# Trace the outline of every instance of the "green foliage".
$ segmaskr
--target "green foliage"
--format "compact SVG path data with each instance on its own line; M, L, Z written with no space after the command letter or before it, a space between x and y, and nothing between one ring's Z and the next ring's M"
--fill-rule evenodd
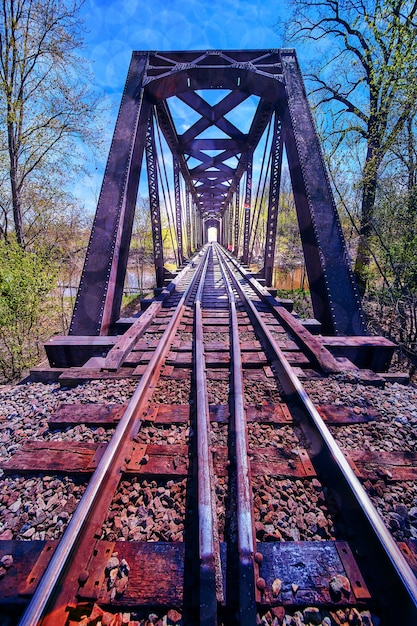
M282 190L280 196L280 208L278 216L278 222L276 252L277 262L280 268L285 268L289 271L303 266L304 262L304 258L301 244L301 240L294 199L288 177L284 176L282 183Z
M314 314L312 308L311 300L309 291L300 288L298 289L288 290L278 289L277 293L277 297L285 300L286 299L292 300L293 302L294 311L302 318L314 318Z
M309 71L307 77L312 97L320 111L333 152L341 149L353 155L344 160L350 170L354 158L352 148L360 155L361 201L359 237L356 249L355 272L361 294L365 291L371 257L369 243L373 232L376 196L383 163L389 153L394 150L406 125L416 115L417 83L415 21L417 13L417 4L402 0L368 0L359 3L348 0L292 0L293 10L287 21L287 35L292 42L297 40L309 44Z
M82 45L83 25L80 12L84 0L9 0L2 3L0 14L0 146L0 230L7 233L13 223L15 237L21 245L29 245L42 223L41 215L44 210L53 211L56 201L67 195L69 187L81 173L85 159L81 145L99 146L102 136L97 124L102 109L101 100L92 89L92 76L87 62L79 53Z
M375 208L375 216L373 234L370 240L373 262L369 268L368 284L369 288L365 302L365 306L370 328L373 332L388 336L401 346L402 350L412 362L417 363L417 258L415 252L417 244L417 198L415 186L407 190L398 173L394 177L392 172L380 184L377 204Z
M153 244L149 203L145 198L139 198L137 203L133 227L131 245L129 254L128 271L125 284L125 288L128 292L131 288L128 277L130 275L131 280L142 295L146 292L147 284L147 277L150 270L153 275Z
M385 184L376 207L376 215L374 233L372 240L373 247L380 264L380 270L384 276L385 282L394 293L403 295L408 292L417 293L417 257L415 253L417 246L417 198L416 189L405 191L397 186L395 180L390 180Z
M57 272L57 266L42 251L34 252L25 251L14 241L7 243L0 239L0 373L4 379L12 379L20 376L24 369L32 365L39 357L37 342L42 339L42 321L51 308L49 295L55 284ZM51 330L48 325L47 332Z

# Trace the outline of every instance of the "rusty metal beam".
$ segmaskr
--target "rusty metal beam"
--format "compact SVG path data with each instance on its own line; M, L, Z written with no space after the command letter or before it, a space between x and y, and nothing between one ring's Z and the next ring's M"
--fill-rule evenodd
M166 102L164 101L156 103L156 109L158 124L172 153L176 155L179 161L181 173L184 179L187 183L191 194L195 202L198 202L198 198L194 187L186 161L182 152L178 150L179 139L171 113Z
M174 153L173 158L174 187L175 209L176 227L176 231L178 246L178 264L182 265L184 259L183 248L183 238L182 215L181 197L180 184L180 162L178 157Z
M141 165L150 106L144 97L143 86L148 56L146 52L132 58L107 163L101 190L69 331L69 335L91 335L108 334L112 325L119 317L131 235Z
M244 264L248 263L249 253L249 238L250 234L251 212L252 181L253 152L246 154L246 180L245 187L244 210L244 234L243 249L242 260Z
M367 334L366 323L358 292L351 268L347 248L329 182L297 60L294 51L286 51L281 54L283 69L288 97L283 114L283 130L301 237L315 316L321 321L324 333L332 335L336 334L360 335Z
M240 226L239 222L240 212L240 187L239 182L236 187L235 194L235 212L234 229L233 252L236 257L238 256L239 244L239 234L240 230L239 226Z
M186 225L187 247L187 256L190 257L192 248L192 236L191 213L191 201L189 189L186 183L185 199L185 203Z
M267 285L272 286L277 228L279 205L279 199L282 164L282 159L283 145L281 129L281 122L279 116L275 113L273 135L271 148L272 152L268 212L266 228L266 236L264 256L264 277Z
M234 216L234 206L232 201L229 205L228 210L228 249L231 250L233 245L233 238Z
M152 232L154 251L154 261L156 277L156 284L159 289L163 286L164 276L163 242L162 237L161 220L159 194L157 173L156 152L154 133L153 118L149 123L146 135L146 156L151 219Z

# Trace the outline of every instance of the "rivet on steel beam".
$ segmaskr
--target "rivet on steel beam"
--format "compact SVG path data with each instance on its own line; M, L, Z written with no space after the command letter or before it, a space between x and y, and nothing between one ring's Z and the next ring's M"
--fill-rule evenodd
M263 554L259 552L256 552L254 556L254 558L255 562L259 565L262 564L263 560Z
M89 572L86 570L82 570L79 574L78 578L78 582L80 586L83 586L85 584L89 577Z

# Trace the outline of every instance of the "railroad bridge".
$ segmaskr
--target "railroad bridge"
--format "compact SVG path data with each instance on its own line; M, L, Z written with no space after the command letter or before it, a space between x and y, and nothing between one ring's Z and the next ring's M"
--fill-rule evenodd
M105 342L104 337L117 334L116 325L119 319L139 185L146 178L149 198L157 288L163 287L169 275L164 266L161 200L171 203L176 259L178 268L208 241L209 230L214 228L218 241L246 264L251 260L252 247L251 238L258 218L255 209L262 183L267 205L263 265L256 277L270 288L273 274L281 182L283 167L288 168L294 199L314 315L323 334L335 337L357 337L344 344L352 359L352 348L366 344L366 351L361 350L358 365L385 370L393 347L382 339L370 341L360 298L351 269L348 252L294 49L269 50L152 52L142 51L133 53L108 158L68 338L55 338L46 346L50 363L57 366L83 365L69 355L77 337L100 337L85 354L93 357ZM261 146L263 151L261 173L254 155ZM167 167L172 173L172 191L161 187L168 180ZM256 197L253 189L255 170L259 177ZM343 343L337 342L343 357ZM177 121L179 108L183 116Z
M29 490L20 498L21 477L1 501L0 512L9 526L0 543L0 611L22 615L20 626L68 626L78 624L180 624L214 626L292 623L319 624L417 624L417 554L414 536L415 505L396 504L415 476L417 459L411 428L405 431L403 399L385 414L390 396L384 394L374 403L367 385L380 392L396 374L386 373L395 344L368 332L295 54L292 50L189 52L133 52L68 336L53 337L46 345L50 368L32 369L32 380L58 380L61 400L45 426L45 390L23 415L24 425L0 466L12 482L15 475L29 474ZM290 302L277 299L271 289L282 170L289 169L315 318L306 322L292 313ZM148 184L157 288L153 301L143 301L135 318L119 317L138 193L144 180ZM262 269L254 277L249 270L253 228L257 220L253 190L260 148L268 212ZM175 221L176 276L169 275L164 266L161 206L168 201L168 164L173 181L171 226ZM69 479L70 496L59 496L51 476L63 474ZM78 503L73 493L72 475L86 480ZM51 542L42 523L51 514L57 521ZM37 421L30 442L25 431L29 413ZM23 510L30 528L12 516ZM393 440L388 452L383 444L385 438ZM398 416L401 430L392 432ZM209 241L212 228L218 241ZM18 412L12 402L12 420Z

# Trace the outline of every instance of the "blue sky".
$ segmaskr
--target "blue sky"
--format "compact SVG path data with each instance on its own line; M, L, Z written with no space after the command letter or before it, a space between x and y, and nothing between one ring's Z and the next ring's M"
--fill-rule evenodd
M285 16L286 2L262 0L86 0L82 13L87 31L85 38L86 47L83 53L91 62L97 85L106 93L112 105L106 136L106 148L103 155L103 161L92 168L91 176L81 181L75 193L84 200L87 210L94 211L96 198L100 189L102 173L127 73L133 50L181 50L278 48L283 46L283 41L276 31L276 23Z

